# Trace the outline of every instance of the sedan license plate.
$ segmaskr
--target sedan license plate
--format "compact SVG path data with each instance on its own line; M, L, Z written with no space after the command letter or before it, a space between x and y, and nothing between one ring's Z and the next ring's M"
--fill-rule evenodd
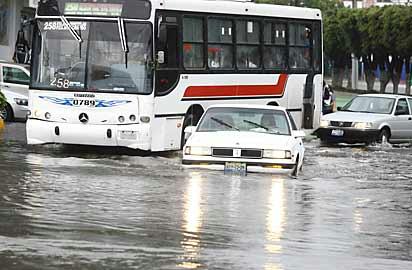
M227 162L225 163L224 172L226 174L232 174L244 176L247 174L247 167L246 163L236 162Z
M133 131L120 131L120 139L127 140L137 140L137 132Z
M343 136L344 134L344 130L336 129L335 129L331 131L331 135L334 136Z

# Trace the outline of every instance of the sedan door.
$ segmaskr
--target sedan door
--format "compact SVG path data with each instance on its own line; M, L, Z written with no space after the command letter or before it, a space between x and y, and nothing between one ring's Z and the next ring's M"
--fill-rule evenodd
M407 141L412 137L410 132L412 127L412 117L410 111L408 102L406 98L400 98L397 103L395 110L394 115L391 121L391 141Z
M2 71L2 82L0 82L0 88L9 91L28 97L28 92L30 77L28 71L22 67L4 64L3 63L1 73Z

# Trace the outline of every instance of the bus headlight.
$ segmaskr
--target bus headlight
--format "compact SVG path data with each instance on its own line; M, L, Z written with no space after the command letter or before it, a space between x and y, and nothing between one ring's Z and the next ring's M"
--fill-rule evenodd
M45 118L48 119L52 118L51 117L51 114L48 112L45 113Z
M140 119L141 122L144 123L149 123L150 121L150 117L148 116L141 116Z
M276 159L290 159L291 157L291 151L285 150L274 150L268 149L263 151L263 158Z
M329 125L329 121L325 120L321 120L320 123L320 127L323 128L330 126Z
M124 116L119 116L118 119L119 123L123 123L125 120Z
M355 128L358 129L367 129L372 128L372 123L368 122L355 122L351 125Z
M190 146L186 146L185 149L184 153L187 155L204 156L210 156L211 154L211 148L209 147Z
M135 122L136 120L136 116L134 115L130 115L129 118L130 121Z

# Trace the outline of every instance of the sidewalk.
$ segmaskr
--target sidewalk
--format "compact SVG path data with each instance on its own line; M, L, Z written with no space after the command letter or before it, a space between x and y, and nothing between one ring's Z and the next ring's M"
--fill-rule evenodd
M343 84L344 89L340 89L340 91L356 93L360 94L367 91L367 86L366 81L362 80L358 80L358 86L356 90L345 88L348 84L348 80L343 80ZM398 94L405 94L406 86L404 81L401 81L401 82L398 87ZM385 94L386 93L390 94L393 93L393 83L389 82L386 88ZM374 85L374 89L377 93L378 92L380 91L380 81L376 80ZM331 85L332 79L328 78L324 80L326 81L326 82Z

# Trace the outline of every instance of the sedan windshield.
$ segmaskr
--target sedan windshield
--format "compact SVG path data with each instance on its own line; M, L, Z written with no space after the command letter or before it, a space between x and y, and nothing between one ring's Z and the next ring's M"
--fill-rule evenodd
M198 131L203 132L230 131L244 131L266 133L284 135L290 135L290 129L286 114L283 111L277 110L257 109L247 108L213 108L208 110L202 120L199 124Z
M342 111L358 112L367 113L387 114L391 114L396 99L383 97L363 96L357 96L342 108Z
M59 90L79 90L126 93L150 93L152 89L152 70L151 66L152 60L151 25L145 23L125 22L123 37L119 30L118 22L106 22L70 21L71 28L78 34L81 40L75 38L67 25L60 21L38 22L38 29L34 43L32 87L37 88ZM127 43L127 52L123 47Z

